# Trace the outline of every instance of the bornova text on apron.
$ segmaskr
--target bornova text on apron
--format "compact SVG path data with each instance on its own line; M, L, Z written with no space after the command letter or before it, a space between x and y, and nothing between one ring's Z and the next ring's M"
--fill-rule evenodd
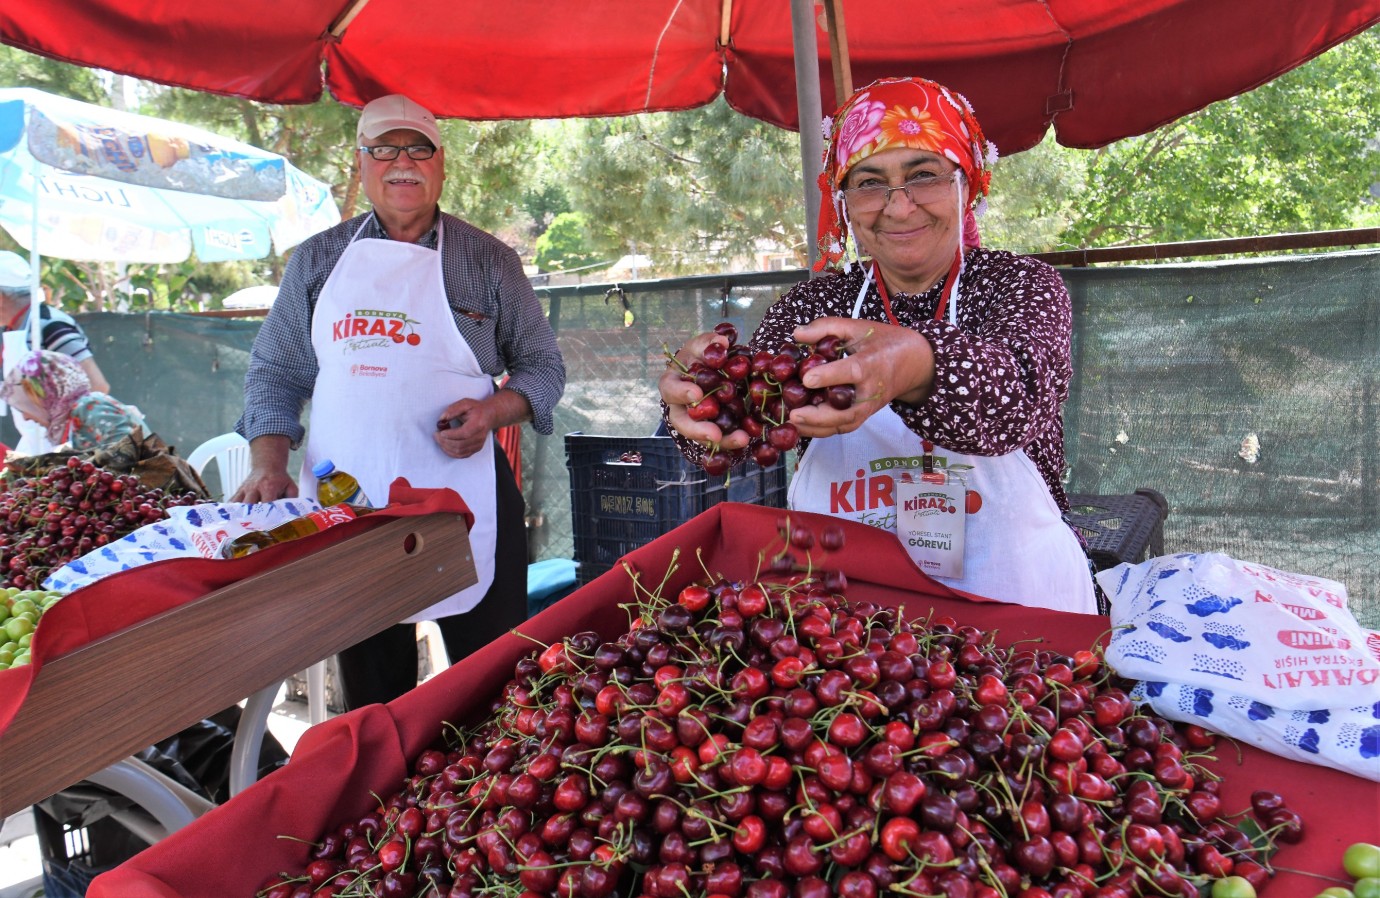
M898 528L898 496L902 501L901 540L918 566L951 587L1004 602L1094 614L1096 604L1086 558L1033 462L1022 449L998 457L965 455L922 441L890 407L877 411L855 432L811 440L790 487L789 504L793 509L828 514L896 532ZM886 290L874 263L858 295L852 317L856 318L875 274L880 292ZM938 475L931 480L948 480L948 492L923 478L927 453ZM948 322L956 324L957 296L948 306ZM944 526L927 531L928 520Z
M462 398L484 399L495 387L456 326L444 289L442 270L443 222L438 216L438 246L433 250L417 244L381 239L353 239L332 270L317 301L312 321L312 343L320 368L312 398L306 454L299 482L303 495L315 495L316 482L310 467L325 457L356 477L372 505L385 505L392 480L403 475L415 488L454 488L475 515L469 540L478 582L412 617L407 622L435 619L468 611L481 601L493 581L496 535L496 501L493 440L470 458L458 459L445 455L434 440L437 419L448 405Z

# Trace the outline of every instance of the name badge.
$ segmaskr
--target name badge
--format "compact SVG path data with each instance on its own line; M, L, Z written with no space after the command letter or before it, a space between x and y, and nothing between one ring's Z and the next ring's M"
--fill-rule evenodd
M962 578L966 524L966 487L960 479L950 479L946 473L926 473L918 480L905 480L895 483L896 493L897 533L908 554L925 574L940 578Z

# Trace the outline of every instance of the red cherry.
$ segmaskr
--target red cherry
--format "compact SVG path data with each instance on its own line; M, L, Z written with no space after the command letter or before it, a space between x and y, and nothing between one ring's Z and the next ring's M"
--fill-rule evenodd
M897 816L890 819L883 826L880 836L880 845L884 854L893 861L900 863L910 859L920 832L919 824L909 818Z
M714 342L705 347L701 354L701 359L705 365L714 370L723 369L728 357L728 348L725 344Z
M708 452L701 460L701 466L709 475L720 476L726 474L731 466L731 458L727 453L720 450Z
M770 361L767 368L767 374L778 384L783 384L796 377L797 361L793 356L783 353L778 353Z
M741 353L734 353L728 356L721 369L722 374L731 381L739 383L745 380L750 372L751 366L751 359L748 355Z
M842 352L843 346L841 338L831 335L826 336L817 341L813 351L828 361L836 360L842 356Z
M712 421L720 414L720 403L712 394L703 396L699 401L687 406L687 413L692 420L699 421Z
M838 410L847 410L853 406L856 396L856 388L850 384L837 384L827 387L826 398L829 405Z

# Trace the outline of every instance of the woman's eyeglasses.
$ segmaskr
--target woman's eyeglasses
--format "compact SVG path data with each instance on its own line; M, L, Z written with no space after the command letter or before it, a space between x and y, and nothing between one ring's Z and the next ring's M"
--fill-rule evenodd
M378 146L359 146L359 150L367 154L377 161L391 161L397 159L401 152L405 152L410 159L419 161L431 158L436 153L436 148L429 145L398 146L394 145L380 145Z
M938 176L928 173L921 174L896 187L880 184L872 184L842 190L851 209L856 212L868 212L880 210L886 207L893 191L902 191L913 204L919 205L944 199L948 194L958 175L957 171L944 176Z

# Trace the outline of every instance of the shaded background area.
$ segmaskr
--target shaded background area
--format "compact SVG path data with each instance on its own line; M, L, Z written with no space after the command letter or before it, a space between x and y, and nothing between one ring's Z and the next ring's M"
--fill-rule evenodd
M1065 413L1070 492L1121 495L1145 486L1163 493L1171 508L1165 527L1165 552L1219 551L1239 559L1338 580L1347 587L1358 618L1380 627L1380 442L1377 432L1380 377L1380 250L1192 264L1061 269L1075 305L1075 382ZM533 560L573 557L571 503L564 435L571 432L636 437L653 435L660 421L654 383L664 366L664 352L727 317L749 334L771 302L805 273L797 271L637 282L610 291L609 284L539 289L565 354L570 379L550 438L523 430L523 468ZM184 456L203 440L232 428L242 409L241 384L258 321L165 313L128 315L107 313L79 316L116 396L140 406L158 434ZM4 418L0 438L13 445L13 424ZM360 421L360 439L369 439L369 422Z

